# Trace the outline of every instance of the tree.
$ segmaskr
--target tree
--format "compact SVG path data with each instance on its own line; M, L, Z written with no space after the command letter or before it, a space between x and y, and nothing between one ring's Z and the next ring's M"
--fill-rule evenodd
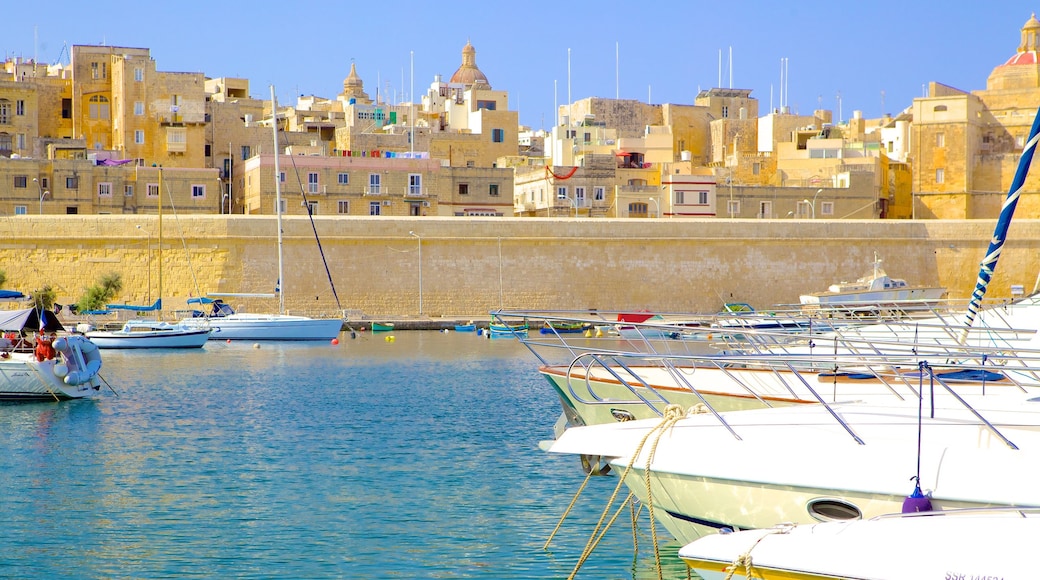
M6 283L6 273L4 270L0 270L0 288L3 288Z
M122 284L121 275L117 273L109 273L101 276L96 285L86 288L84 294L77 303L77 308L79 312L99 310L103 310L106 306L122 288Z
M51 285L45 285L41 288L33 291L31 295L34 302L34 308L48 310L52 310L55 302L56 294Z

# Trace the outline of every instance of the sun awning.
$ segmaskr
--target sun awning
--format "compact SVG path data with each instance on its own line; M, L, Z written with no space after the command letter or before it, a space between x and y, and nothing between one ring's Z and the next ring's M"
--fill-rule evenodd
M39 311L34 308L29 309L6 311L0 311L0 331L11 331L20 332L23 330L40 330L41 328ZM49 331L65 331L63 325L59 322L55 313L48 311L42 311L44 324L43 323L42 330Z

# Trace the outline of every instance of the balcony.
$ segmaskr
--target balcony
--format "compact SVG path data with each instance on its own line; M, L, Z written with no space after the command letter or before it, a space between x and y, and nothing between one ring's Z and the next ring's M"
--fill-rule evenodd
M385 189L380 186L382 185L370 185L365 187L364 192L364 196L379 196L385 194Z
M406 191L404 195L405 199L425 199L429 197L428 190L419 186L409 186Z

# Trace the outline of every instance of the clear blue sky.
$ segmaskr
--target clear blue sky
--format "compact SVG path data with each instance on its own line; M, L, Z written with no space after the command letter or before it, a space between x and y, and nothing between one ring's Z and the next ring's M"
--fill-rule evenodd
M1017 0L982 3L958 0L942 3L882 0L854 2L815 0L704 3L693 0L612 3L531 1L526 3L460 0L449 2L246 2L131 2L116 0L23 11L18 19L7 22L1 46L6 56L38 57L43 62L65 61L64 44L102 44L150 49L160 70L248 78L253 96L267 99L273 83L282 104L298 94L335 98L353 59L367 91L406 97L412 85L420 95L438 73L447 79L461 63L461 49L469 39L477 49L477 63L495 89L509 91L511 109L520 111L521 123L537 128L552 126L554 104L592 96L691 104L698 90L719 86L719 54L722 50L722 87L751 89L763 112L780 105L781 58L787 58L787 101L793 112L808 113L820 107L837 111L840 93L842 119L861 109L867 118L901 111L933 80L965 90L982 89L991 70L1016 52L1021 27L1040 4Z

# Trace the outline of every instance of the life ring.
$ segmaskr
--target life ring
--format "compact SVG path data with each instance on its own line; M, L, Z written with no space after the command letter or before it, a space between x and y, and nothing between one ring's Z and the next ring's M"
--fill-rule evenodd
M80 385L91 381L99 372L102 365L100 352L96 344L84 337L76 335L63 337L54 342L54 348L64 356L67 363L68 372L63 379L67 385Z

